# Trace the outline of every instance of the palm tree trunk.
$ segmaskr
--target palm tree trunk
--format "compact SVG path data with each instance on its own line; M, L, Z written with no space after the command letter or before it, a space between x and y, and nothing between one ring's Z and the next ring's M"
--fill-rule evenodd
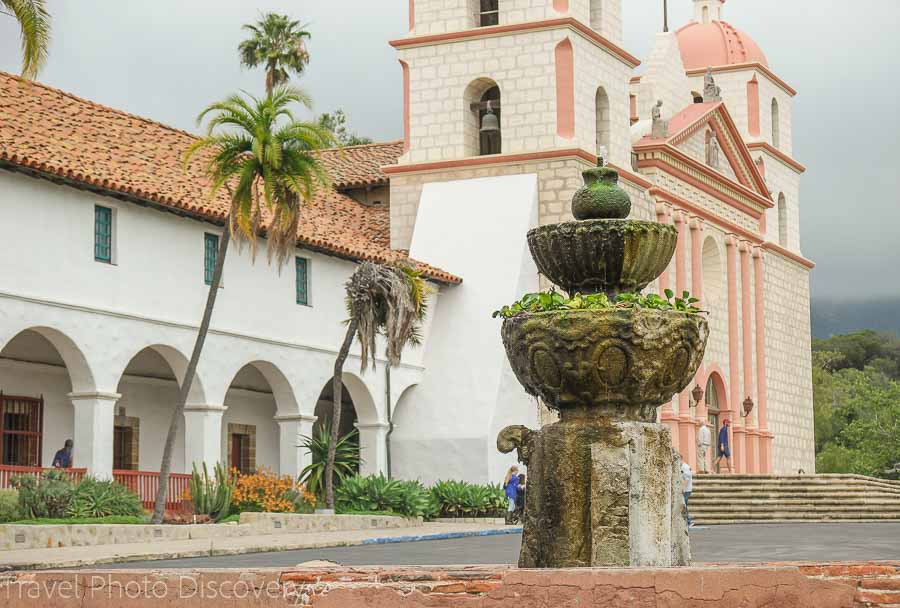
M178 429L195 376L201 354L208 332L213 311L221 282L225 260L229 245L231 232L227 221L220 242L214 272L208 294L206 305L192 354L183 380L180 389L178 402L171 418L160 467L159 487L158 487L152 519L152 523L159 524L163 520L168 489L168 481L170 476L175 442Z
M268 96L271 96L275 86L276 74L277 66L277 62L273 61L270 61L267 66L266 83L266 91Z
M326 507L334 510L334 493L333 478L336 450L339 433L343 387L342 378L342 371L358 327L358 321L354 314L349 323L344 340L335 362L333 381L333 415L331 423L331 434L328 448L325 471L326 491Z

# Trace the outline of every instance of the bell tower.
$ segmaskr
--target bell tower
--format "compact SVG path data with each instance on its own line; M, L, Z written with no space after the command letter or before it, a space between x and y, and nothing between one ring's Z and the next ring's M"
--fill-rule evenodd
M541 222L563 219L568 210L564 203L581 183L579 171L595 164L601 150L606 161L628 168L630 159L628 82L639 61L621 47L621 0L410 0L409 35L390 42L397 49L403 74L404 100L404 153L397 166L387 168L391 178L392 247L403 249L409 245L422 183L473 177L531 172L541 175Z
M699 23L709 23L713 21L722 21L722 8L724 4L724 0L694 0L695 10L695 15L694 20Z

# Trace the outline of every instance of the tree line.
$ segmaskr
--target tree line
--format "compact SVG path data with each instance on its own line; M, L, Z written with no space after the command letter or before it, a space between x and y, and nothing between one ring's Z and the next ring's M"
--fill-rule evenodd
M900 338L893 334L866 330L814 341L812 346L815 425L816 473L852 473L889 478L900 478Z

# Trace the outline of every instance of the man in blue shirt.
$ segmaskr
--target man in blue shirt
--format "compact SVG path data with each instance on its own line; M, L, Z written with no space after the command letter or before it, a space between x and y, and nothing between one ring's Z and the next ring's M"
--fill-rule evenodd
M67 469L72 467L72 456L73 442L70 438L65 441L64 447L56 452L52 464L53 468L60 468Z
M731 420L726 418L723 422L723 425L718 434L717 445L717 458L715 464L717 472L719 472L721 459L725 458L728 471L730 472L732 469L730 457L729 430Z

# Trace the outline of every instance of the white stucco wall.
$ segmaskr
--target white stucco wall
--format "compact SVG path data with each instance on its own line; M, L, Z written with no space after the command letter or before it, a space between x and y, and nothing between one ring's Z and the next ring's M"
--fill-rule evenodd
M392 438L394 469L399 476L431 481L440 478L482 482L499 480L515 457L500 455L496 449L496 431L510 424L537 425L537 406L512 376L500 338L500 321L491 318L491 312L517 299L524 292L537 290L537 273L527 249L525 233L538 222L538 178L532 174L425 184L411 247L411 254L428 258L448 270L466 276L464 284L441 295L437 304L434 329L425 354L426 370L421 383L401 403L396 416L396 428Z

